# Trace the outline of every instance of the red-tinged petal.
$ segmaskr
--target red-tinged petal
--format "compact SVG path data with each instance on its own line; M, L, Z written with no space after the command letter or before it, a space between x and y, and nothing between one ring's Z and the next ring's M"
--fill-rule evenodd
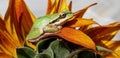
M118 31L119 29L120 31L120 23L118 22L116 22L116 23L108 25L95 27L90 29L84 32L87 34L89 35L87 36L89 36L97 43L101 41L102 40L110 40L115 36Z
M31 11L29 9L25 3L23 1L23 10L24 8L23 14L21 18L21 26L20 26L22 29L22 34L25 38L26 36L29 32L29 30L30 30L32 25L36 18L35 17ZM29 23L26 23L27 22Z
M20 44L23 45L24 41L23 43L23 39L20 38L20 36L19 38L15 29L15 27L10 21L10 17L9 19L5 21L5 26L7 30L6 32L8 32L10 36L11 36L15 39L12 40L16 40L22 43Z
M115 38L114 37L118 32L119 30L112 32L108 35L104 37L102 37L102 41L101 42L105 44L106 43L107 43L113 39L111 38Z
M91 6L96 5L97 3L92 4L74 13L73 13L75 15L71 19L69 19L69 21L66 24L64 24L64 26L70 26L73 25L72 27L74 27L81 24L79 22L82 22L76 18L82 19L82 17L89 7L90 8ZM94 22L91 19L92 23ZM83 24L87 24L87 23L83 23ZM94 23L95 23L95 20ZM81 23L82 24L82 23Z
M12 34L13 30L11 29L13 29L12 25L11 16L10 16L12 12L11 13L12 5L12 0L9 0L9 3L7 11L5 14L4 20L6 29L8 30L8 32Z
M0 30L0 49L5 53L14 57L16 57L16 48L18 47L22 47L19 41L17 40L19 39L17 39L12 36L7 32L2 30Z
M72 11L72 2L71 0L68 6L69 10Z
M21 30L20 23L21 19L20 21L22 14L23 10L22 12L23 8L23 5L22 7L23 0L9 0L9 6L5 15L4 21L5 20L6 27L9 33L12 34L14 33L15 37L17 34L17 36L21 42L22 43L23 43L23 39L24 41ZM18 4L18 2L19 2L19 3ZM19 9L21 10L18 10Z
M91 39L91 38L82 32L78 30L75 30L71 28L66 27L62 29L58 34L58 36L59 36L68 41L74 43L78 45L85 46L83 47L89 48L95 50L96 50L96 48L95 44Z
M34 20L35 20L35 18L28 8L27 7L24 1L22 0L10 0L8 9L5 16L5 21L6 27L10 34L14 34L14 36L18 37L22 45L24 42L22 41L24 41L26 34L28 34L29 31L32 25ZM28 22L30 23L25 23Z
M98 3L94 3L90 5L74 13L75 18L81 18L85 13L88 9L89 8L92 6L96 5Z
M0 19L0 29L5 30L6 30L5 25L5 23L3 19L2 18L1 16Z

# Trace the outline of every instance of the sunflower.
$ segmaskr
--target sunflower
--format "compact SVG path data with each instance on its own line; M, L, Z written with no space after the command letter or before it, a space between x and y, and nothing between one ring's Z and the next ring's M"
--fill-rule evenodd
M37 44L35 44L25 39L30 30L35 20L37 19L32 13L25 3L24 0L9 0L9 5L4 18L3 19L0 15L0 58L4 57L5 58L10 58L14 57L15 58L26 57L33 58L33 56L36 57L41 57L45 56L47 58L54 57L54 54L56 55L55 57L58 58L60 54L61 55L64 55L53 51L58 51L58 50L66 52L66 53L63 57L67 55L69 57L73 57L73 55L75 56L79 54L80 55L81 50L77 50L77 53L76 50L72 49L69 47L70 49L62 47L59 46L62 44L57 44L58 42L60 43L61 41L62 40L44 39L40 40ZM120 56L120 41L113 41L112 38L117 34L120 29L120 22L117 22L106 25L101 25L93 20L92 18L83 18L83 16L88 9L92 6L97 4L98 3L94 3L80 10L73 13L74 16L71 18L65 23L60 31L61 32L56 33L57 38L59 38L59 37L63 39L62 41L64 41L73 45L74 45L80 48L82 47L86 48L85 51L90 49L91 53L98 54L104 58L119 58ZM66 9L72 12L72 1L68 4L67 5L66 0L48 0L48 5L46 13L46 15L51 14L57 13L62 11L62 10ZM51 50L53 47L54 49L54 45L58 45L55 47L59 47L55 50L56 49ZM47 48L46 48L42 45L46 44L47 46ZM66 47L71 46L69 45L63 45ZM52 42L51 43L49 42L48 44L48 40ZM44 37L47 38L52 38L50 37ZM93 26L94 24L98 26ZM42 50L44 48L45 49L46 50ZM54 37L51 35L50 35L50 36ZM86 55L84 54L83 54L84 56ZM25 23L28 22L30 23ZM76 47L74 48L77 49ZM70 52L71 51L73 52ZM51 55L53 56L50 56Z

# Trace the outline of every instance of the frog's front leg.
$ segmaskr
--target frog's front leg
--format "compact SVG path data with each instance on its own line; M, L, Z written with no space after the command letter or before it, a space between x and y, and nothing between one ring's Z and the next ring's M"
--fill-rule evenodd
M53 33L58 31L63 27L61 26L54 25L52 24L48 24L47 26L43 28L43 32L46 33Z
M35 43L39 41L43 38L45 38L51 36L56 36L56 33L58 33L62 27L63 26L58 26L50 24L47 25L47 26L43 28L43 34L39 37L33 40L28 40L31 42Z

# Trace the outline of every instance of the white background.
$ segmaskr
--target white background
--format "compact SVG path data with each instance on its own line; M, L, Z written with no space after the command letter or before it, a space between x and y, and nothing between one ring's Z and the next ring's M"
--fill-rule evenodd
M68 4L70 2L68 1L73 1L73 5L72 8L73 12L74 12L83 8L86 6L96 2L98 3L97 5L90 8L86 13L84 17L89 18L94 18L94 20L103 25L106 24L107 24L118 21L120 22L120 5L119 7L120 3L120 0L67 0ZM27 4L35 16L37 17L45 15L45 13L47 5L47 0L24 0ZM2 14L3 18L5 13L5 12L8 6L8 1L10 0L0 0L0 14ZM118 33L116 37L114 38L119 39L120 39L120 31L119 34Z

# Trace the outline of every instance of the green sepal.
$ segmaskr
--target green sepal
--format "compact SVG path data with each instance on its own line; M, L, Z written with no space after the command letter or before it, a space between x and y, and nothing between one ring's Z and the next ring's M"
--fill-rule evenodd
M36 46L37 48L37 52L40 53L44 51L44 50L48 48L51 42L57 39L56 37L51 37L47 38L43 38L45 39L39 41Z
M50 56L49 55L40 53L41 54L37 54L34 58L50 58Z
M17 50L17 54L18 58L33 58L35 55L35 51L32 49L28 47L25 47L21 48L17 48L16 52Z
M98 51L104 51L109 52L113 52L113 51L107 48L100 46L96 46Z
M51 56L51 58L66 58L67 56L70 52L69 51L65 46L62 41L63 40L58 40L60 39L53 41L48 48L49 49L47 49L42 53L47 54ZM51 53L52 54L50 54L50 53Z

